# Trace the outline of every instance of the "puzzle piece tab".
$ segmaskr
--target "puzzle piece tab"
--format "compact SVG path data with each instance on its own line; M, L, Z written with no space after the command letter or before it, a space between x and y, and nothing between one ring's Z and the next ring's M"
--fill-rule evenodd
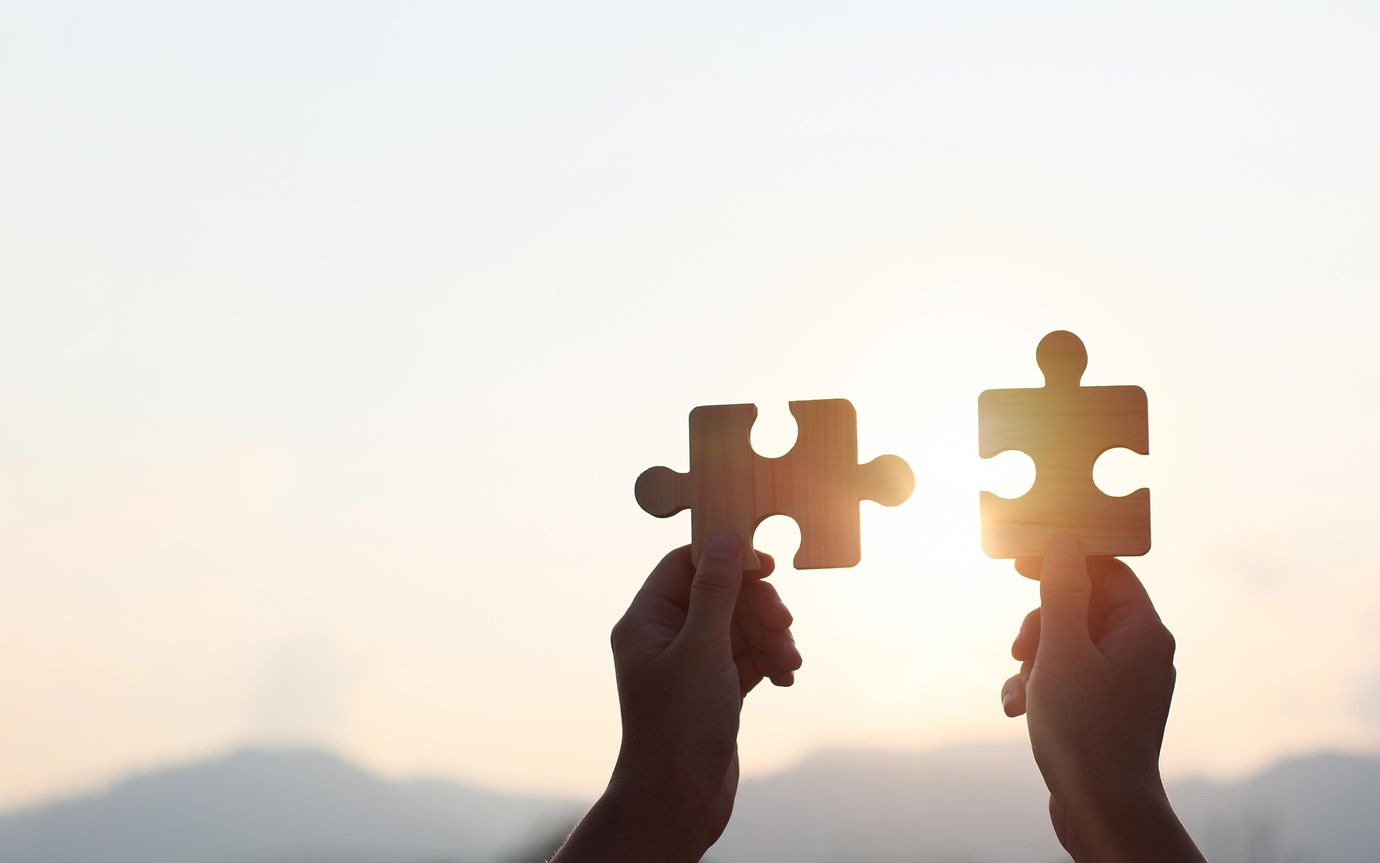
M680 473L665 467L650 467L637 478L634 496L646 513L665 518L687 508L691 509L692 559L697 563L708 540L719 531L733 531L743 542L743 567L753 569L759 566L751 545L756 526L768 516L783 514L795 519L802 539L793 563L797 569L852 567L860 561L860 500L869 499L891 507L907 500L915 481L908 465L896 455L883 455L864 465L858 463L855 408L845 399L789 402L799 430L793 450L778 458L763 458L753 451L749 436L758 411L752 404L699 406L690 413L690 472Z
M986 491L981 493L982 542L985 553L992 558L1041 557L1051 536L1062 531L1079 537L1088 556L1130 556L1146 554L1150 547L1150 494L1144 487L1124 497L1105 496L1093 482L1093 467L1101 453L1119 446L1148 455L1147 394L1137 386L1084 387L1079 384L1088 360L1083 342L1071 332L1057 331L1046 335L1037 348L1037 362L1045 377L1044 388L987 390L979 397L979 447L981 456L987 459L1007 450L1022 450L1034 460L1037 474L1032 489L1019 499L1005 499Z

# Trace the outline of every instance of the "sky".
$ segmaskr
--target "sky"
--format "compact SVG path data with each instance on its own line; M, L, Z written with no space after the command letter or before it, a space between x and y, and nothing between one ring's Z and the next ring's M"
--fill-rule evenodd
M508 789L593 794L607 778L619 737L607 632L653 563L689 536L688 514L656 521L635 505L632 480L649 465L688 466L687 413L695 404L758 403L755 448L778 456L795 440L788 400L846 396L858 407L860 455L901 454L918 478L912 500L894 510L863 503L863 562L856 569L776 572L806 662L793 689L755 691L744 710L743 771L760 776L825 747L929 747L1022 736L998 704L1011 641L1038 588L978 547L978 490L1018 496L1034 477L1026 456L977 457L976 398L984 388L1040 385L1033 349L1048 330L1073 329L1088 345L1087 384L1138 384L1149 392L1151 454L1107 453L1094 476L1112 494L1151 488L1154 549L1133 562L1178 640L1179 683L1164 752L1167 775L1238 776L1287 753L1380 749L1380 550L1376 545L1380 172L1378 8L1366 3L708 3L2 2L0 13L0 507L0 806L21 805L112 781L128 771L252 744L320 744L390 775L436 774ZM777 516L760 526L756 544L786 563L799 540L794 523Z

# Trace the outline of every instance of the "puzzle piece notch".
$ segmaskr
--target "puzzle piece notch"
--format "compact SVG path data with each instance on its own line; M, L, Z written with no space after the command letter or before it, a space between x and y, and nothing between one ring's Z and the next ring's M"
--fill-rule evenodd
M759 567L751 543L758 523L773 515L786 515L796 521L802 538L794 561L797 569L855 566L860 558L860 500L869 499L891 507L906 501L914 487L914 477L904 460L887 454L860 466L857 460L856 411L846 399L790 402L798 430L796 445L779 458L762 458L751 448L750 433L758 411L751 404L696 407L690 414L690 470L684 474L664 467L649 468L638 477L634 494L645 512L665 518L687 508L691 509L692 557L696 562L709 539L722 529L736 532L744 542L744 567Z
M1093 482L1092 471L1098 456L1118 446L1148 455L1148 408L1144 390L1136 386L1086 387L1079 385L1088 360L1082 340L1068 331L1048 333L1036 350L1036 360L1046 378L1043 388L985 391L979 398L979 454L986 459L1008 450L1024 451L1036 464L1036 480L1030 491L1018 499L1006 499L984 491L980 497L983 549L991 558L1041 557L1051 535L1064 531L1079 536L1089 556L1127 556L1145 554L1150 548L1149 490L1144 488L1122 498L1106 496Z

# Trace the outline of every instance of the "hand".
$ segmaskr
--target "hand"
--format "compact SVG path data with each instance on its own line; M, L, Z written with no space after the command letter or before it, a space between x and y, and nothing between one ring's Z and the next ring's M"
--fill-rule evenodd
M758 551L761 572L742 573L737 536L726 532L711 539L695 571L688 547L672 551L656 566L611 634L623 727L622 745L609 787L552 863L577 863L584 860L697 861L724 830L732 809L738 781L737 735L743 698L764 678L779 686L790 686L802 661L790 632L791 614L765 579L775 568L771 557Z
M1044 559L1019 559L1017 569L1040 580L1041 607L1028 614L1012 647L1012 656L1022 662L1021 671L1003 685L1002 702L1008 717L1025 714L1035 759L1050 791L1049 813L1059 840L1076 861L1200 861L1204 860L1171 808L1159 773L1159 755L1175 682L1174 639L1159 618L1142 584L1125 564L1113 558L1086 559L1076 538L1061 535L1051 540Z

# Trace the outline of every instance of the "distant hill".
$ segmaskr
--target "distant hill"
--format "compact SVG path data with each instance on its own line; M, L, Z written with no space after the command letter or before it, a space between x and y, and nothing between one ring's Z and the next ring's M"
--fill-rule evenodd
M370 775L329 754L308 750L246 750L221 758L134 776L103 793L0 817L0 861L7 863L402 863L484 863L499 860L528 836L546 834L576 819L580 805L571 801L511 797L440 781L389 782Z
M0 816L0 861L7 863L538 863L586 804L577 801L503 795L442 781L387 782L332 756L311 750L247 750L221 758L134 776L104 792ZM1047 822L1044 787L1023 745L983 745L923 752L845 751L820 753L785 771L743 783L733 824L708 859L714 863L1012 862L1051 863L1064 859ZM1318 755L1284 761L1241 783L1183 782L1170 788L1176 804L1214 863L1369 863L1379 858L1380 757Z
M1214 862L1247 861L1254 863L1323 863L1380 860L1380 757L1337 754L1320 754L1282 761L1242 783L1185 782L1172 785L1171 793L1193 834L1198 837Z
M715 850L715 863L787 863L938 861L1067 861L1048 823L1046 790L1027 748L1022 744L955 747L931 752L857 751L817 755L786 772L743 784L737 815ZM1212 863L1376 863L1380 850L1380 756L1321 754L1279 762L1244 782L1219 783L1196 780L1170 784L1170 794L1180 814Z
M810 757L790 770L742 784L734 819L713 852L713 863L873 861L877 863L928 861L1032 861L1042 863L1064 858L1047 820L1047 791L1026 746L1009 744L961 746L923 752L875 750L826 752Z

